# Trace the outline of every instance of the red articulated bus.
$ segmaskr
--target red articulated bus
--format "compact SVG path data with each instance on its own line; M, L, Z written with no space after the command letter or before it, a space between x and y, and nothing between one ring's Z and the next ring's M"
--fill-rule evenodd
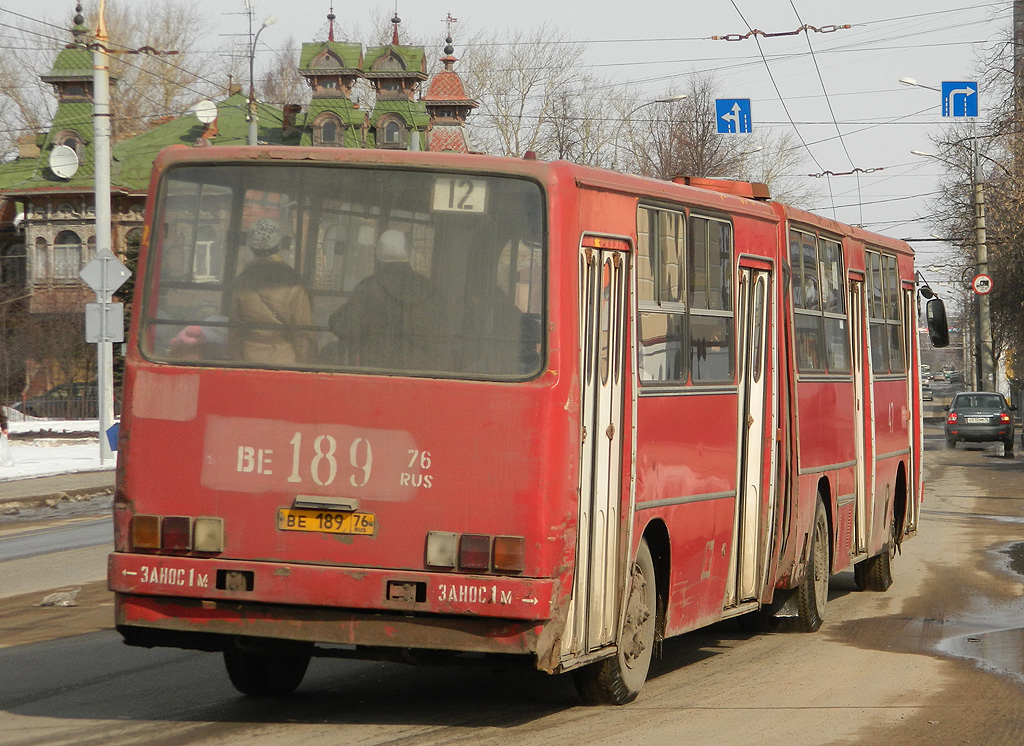
M659 181L561 162L377 150L215 147L167 149L154 167L126 369L109 582L116 598L116 625L128 644L221 651L233 685L252 695L289 693L299 685L312 655L415 659L418 653L515 655L546 673L573 672L584 701L622 704L638 696L657 641L735 616L815 631L825 615L829 576L852 566L861 589L886 590L895 551L918 528L922 445L913 254L907 244L769 201L764 185L695 179ZM928 306L938 340L945 312Z

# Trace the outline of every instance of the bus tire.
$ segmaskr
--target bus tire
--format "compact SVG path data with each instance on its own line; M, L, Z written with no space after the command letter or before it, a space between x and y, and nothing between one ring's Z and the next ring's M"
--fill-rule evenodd
M808 565L796 592L798 615L791 620L794 629L805 632L815 632L820 628L824 620L828 594L830 572L829 549L829 534L827 516L820 493L817 498Z
M895 526L896 520L894 516L890 526L888 544L884 551L878 555L870 557L855 564L854 569L855 583L859 590L864 591L885 592L893 583L892 566L897 547Z
M637 697L648 675L655 641L657 620L657 593L654 564L647 542L642 538L633 567L623 624L615 655L573 671L574 681L583 702L590 705L604 704L621 705L629 703Z
M311 658L311 654L278 654L241 650L224 650L225 665L231 682L238 691L249 696L260 697L282 696L293 693L304 677Z

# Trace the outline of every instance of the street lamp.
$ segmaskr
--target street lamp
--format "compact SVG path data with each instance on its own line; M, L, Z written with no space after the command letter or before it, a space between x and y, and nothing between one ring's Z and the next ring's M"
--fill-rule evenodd
M674 103L688 98L687 94L676 94L673 95L645 102L633 108L624 116L623 121L624 125L629 123L630 118L637 112L642 109L649 106L661 103ZM619 137L617 133L615 140L613 164L613 170L618 170Z
M978 310L978 359L977 381L979 390L995 391L995 371L989 294L977 294ZM977 138L973 137L973 171L972 175L975 213L975 258L977 275L988 275L984 189L984 175L978 150ZM922 151L912 150L913 155L941 160L933 154Z
M929 86L919 83L916 79L908 77L899 78L899 83L911 87L917 87L942 93L940 89Z
M278 22L275 16L269 16L263 22L253 38L249 52L249 83L250 81L248 100L248 145L257 145L257 115L256 100L254 88L254 62L256 46L260 35L264 29ZM250 36L252 33L252 14L249 14Z

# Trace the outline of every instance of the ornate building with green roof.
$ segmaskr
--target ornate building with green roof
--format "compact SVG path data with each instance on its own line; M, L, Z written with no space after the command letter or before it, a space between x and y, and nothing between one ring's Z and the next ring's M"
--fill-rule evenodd
M58 53L51 70L39 77L54 88L58 103L49 130L21 138L16 159L0 164L0 283L25 287L29 314L80 313L93 296L78 275L95 253L93 90L92 52L86 47L89 37L79 3L71 31L72 41ZM392 44L365 48L359 43L334 40L334 12L330 14L327 40L303 44L297 68L312 90L308 106L257 104L258 138L260 144L469 152L463 132L466 117L477 104L467 97L455 72L450 37L442 61L444 67L421 98L419 89L428 79L424 47L399 44L399 17L395 14ZM195 147L247 144L247 99L236 85L226 98L215 103L216 117L204 124L193 112L163 122L138 136L114 140L111 150L111 249L122 258L140 241L150 172L158 151L173 145ZM374 103L369 111L353 99L353 90L361 79L372 88Z

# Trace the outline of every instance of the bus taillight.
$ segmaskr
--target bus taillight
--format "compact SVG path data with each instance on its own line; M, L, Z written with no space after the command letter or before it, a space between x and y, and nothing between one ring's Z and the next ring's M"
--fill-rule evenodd
M517 536L500 536L492 537L488 535L468 534L459 535L451 532L428 532L426 546L426 565L435 568L489 571L508 573L519 573L525 569L525 538Z
M491 543L490 536L485 535L465 534L460 537L459 548L459 567L463 569L486 570L490 568L490 555Z
M503 572L522 572L525 567L525 541L524 537L506 536L498 536L494 538L493 553L493 566L496 571Z
M223 552L224 544L224 538L223 519L216 517L199 517L194 520L193 534L195 551L207 553L218 553Z
M159 516L151 515L134 515L131 521L131 545L133 549L160 549L160 521Z
M163 550L180 552L191 551L206 553L219 553L223 551L224 543L224 534L223 519L218 517L198 517L194 519L183 516L134 515L131 522L131 549Z
M189 551L191 547L191 522L188 517L174 516L163 518L161 525L161 544L163 549L174 551Z

